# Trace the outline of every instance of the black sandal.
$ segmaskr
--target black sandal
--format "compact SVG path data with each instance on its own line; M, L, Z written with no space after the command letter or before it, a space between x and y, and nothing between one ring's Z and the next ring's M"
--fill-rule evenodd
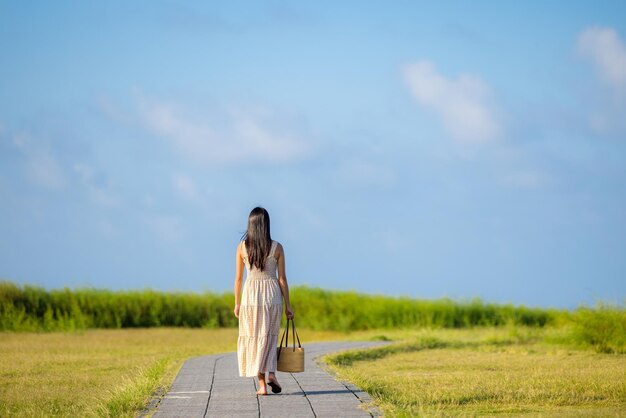
M272 392L276 394L281 393L282 389L281 385L280 387L276 382L269 382L267 383L271 388Z

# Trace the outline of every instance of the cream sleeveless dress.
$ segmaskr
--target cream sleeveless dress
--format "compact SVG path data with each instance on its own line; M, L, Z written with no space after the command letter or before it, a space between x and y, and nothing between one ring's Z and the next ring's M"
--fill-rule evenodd
M259 373L276 372L278 338L282 313L282 296L277 277L277 261L275 257L277 242L272 240L271 248L263 270L250 266L244 240L241 242L241 250L247 273L243 288L239 314L238 363L240 376L245 377L255 376Z

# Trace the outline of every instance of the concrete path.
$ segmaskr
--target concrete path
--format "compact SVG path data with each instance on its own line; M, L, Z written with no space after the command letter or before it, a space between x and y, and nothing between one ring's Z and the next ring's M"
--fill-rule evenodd
M241 378L238 374L236 353L231 353L191 358L184 363L168 393L156 401L156 411L152 417L319 417L366 417L377 416L376 411L368 406L369 398L367 394L350 384L337 381L319 366L315 359L321 355L346 349L371 347L383 344L383 342L325 342L305 345L305 373L287 373L277 372L277 378L283 389L281 394L262 396L255 395L257 382L255 378Z

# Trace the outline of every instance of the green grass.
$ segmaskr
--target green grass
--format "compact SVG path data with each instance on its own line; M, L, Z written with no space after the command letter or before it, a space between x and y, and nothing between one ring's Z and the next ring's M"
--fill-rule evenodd
M234 298L232 293L217 294L209 292L202 293L164 292L149 290L114 291L89 288L47 290L37 286L16 284L8 281L0 281L0 330L25 331L45 331L72 330L92 328L119 328L173 326L215 328L237 326L237 321L232 314ZM569 311L488 303L475 299L467 301L454 301L449 299L425 300L402 297L398 298L341 291L332 291L295 285L291 290L292 305L298 313L299 325L310 329L344 331L406 327L436 327L459 328L478 326L523 325L540 327L554 323L561 318L571 316Z
M577 343L586 346L593 347L596 351L606 353L617 353L626 354L626 311L617 307L601 303L594 308L583 307L577 310L573 318L573 329L570 337Z
M498 328L494 329L454 330L423 330L393 345L369 350L356 350L326 357L330 367L344 379L351 381L368 392L387 416L467 416L488 415L517 416L524 415L547 416L623 416L626 412L626 356L622 354L604 354L565 344L559 330L515 329Z
M337 372L368 390L391 416L407 414L501 414L570 412L586 414L588 407L607 415L624 410L624 383L626 379L626 307L604 304L570 311L485 303L479 300L463 301L396 298L294 286L291 293L302 340L361 339L396 341L393 345L379 349L342 354L330 360ZM92 288L46 290L39 287L0 281L0 416L134 416L153 392L166 388L172 382L180 366L188 357L235 350L237 332L232 293L171 293L148 290L116 292Z
M134 417L147 403L151 394L169 387L185 360L191 357L236 350L238 329L147 328L129 329L98 329L75 332L50 332L44 333L16 332L0 332L0 417L87 417L96 416L119 417ZM299 333L303 341L350 339L368 338L367 335L356 333L348 334L300 329Z
M27 285L20 286L4 280L0 284L0 330L25 331L68 331L91 328L119 328L173 326L203 328L234 327L238 324L232 313L234 298L233 293L216 294L208 292L203 293L161 292L150 290L115 291L88 288L72 290L68 288L47 290L37 286Z
M572 311L486 303L476 299L469 301L453 301L448 299L426 300L392 297L300 287L294 287L291 291L292 303L297 313L298 325L313 330L329 330L345 332L375 329L417 328L463 328L497 326L559 327L569 331L563 336L568 342L588 347L604 353L626 353L626 307L601 303L593 308L584 306ZM210 329L236 327L238 322L232 313L234 298L232 294L161 292L150 290L116 291L86 288L46 290L40 287L28 285L20 286L8 281L0 281L0 330L17 331L70 331L94 328L120 328L174 326Z
M392 345L371 350L343 353L333 357L333 368L371 393L388 415L433 414L462 415L528 412L549 413L567 411L613 415L616 410L623 410L626 355L598 353L569 339L570 331L566 329L506 326L495 328L447 329L390 329L357 331L348 333L299 329L299 334L305 344L318 340L393 340ZM0 332L0 416L34 417L53 416L90 416L127 417L136 416L153 394L169 387L183 362L189 357L235 350L238 329L162 328L134 328L130 329L96 329L74 332ZM473 386L476 381L488 384L482 389ZM509 403L513 406L508 409L502 406Z
M97 413L99 416L112 417L129 417L136 416L137 411L143 408L147 396L157 391L158 388L170 362L170 359L166 358L158 361L146 369L141 371L135 376L130 377L124 384L115 387L111 394L111 398L97 405Z

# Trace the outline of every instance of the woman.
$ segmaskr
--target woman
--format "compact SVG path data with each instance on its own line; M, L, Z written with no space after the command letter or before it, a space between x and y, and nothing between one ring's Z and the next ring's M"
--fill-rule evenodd
M282 389L275 375L277 363L277 348L282 312L282 300L284 298L286 317L292 319L294 314L289 301L289 290L285 272L285 257L282 245L271 239L269 214L264 208L256 207L251 212L248 219L248 228L236 250L235 304L234 313L239 320L238 357L239 373L242 377L257 376L259 381L258 395L267 395L266 381L273 393L280 393ZM245 263L247 274L242 294L243 268ZM278 268L278 278L276 273Z

